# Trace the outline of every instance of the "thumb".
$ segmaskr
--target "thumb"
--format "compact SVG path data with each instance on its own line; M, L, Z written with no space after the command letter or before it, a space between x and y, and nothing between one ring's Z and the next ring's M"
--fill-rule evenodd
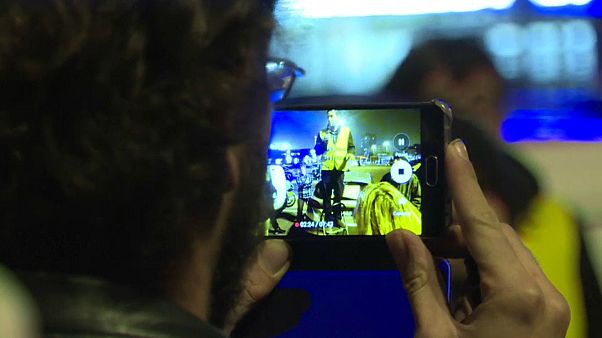
M250 264L246 272L246 276L243 282L243 290L236 305L233 308L228 315L224 327L224 331L229 334L246 313L258 302L270 294L287 271L290 265L290 247L282 240L274 239L272 240L267 240L259 247L259 251L256 260Z
M443 337L447 331L440 331L444 329L452 329L444 323L451 324L451 318L447 303L443 294L432 256L419 237L406 230L396 230L387 235L387 243L401 273L404 285L414 312L416 323L417 336L432 336ZM426 335L426 331L431 332Z

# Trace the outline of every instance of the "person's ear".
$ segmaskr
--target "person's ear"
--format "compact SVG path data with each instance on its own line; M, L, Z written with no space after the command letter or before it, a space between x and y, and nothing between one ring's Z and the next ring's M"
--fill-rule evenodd
M226 151L226 187L225 192L229 192L237 188L240 182L240 160L237 152L233 147L229 147Z

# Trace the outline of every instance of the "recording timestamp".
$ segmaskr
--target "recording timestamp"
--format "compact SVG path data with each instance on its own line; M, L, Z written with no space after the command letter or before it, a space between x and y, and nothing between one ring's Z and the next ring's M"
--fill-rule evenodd
M298 221L293 224L297 228L330 228L334 227L334 221L317 221L319 222L313 221Z

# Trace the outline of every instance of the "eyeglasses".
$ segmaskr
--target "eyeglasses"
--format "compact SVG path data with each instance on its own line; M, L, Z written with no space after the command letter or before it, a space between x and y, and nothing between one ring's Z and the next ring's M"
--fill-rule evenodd
M301 77L305 74L305 70L298 66L292 61L280 58L269 58L266 64L266 69L271 98L272 102L277 102L287 97L297 77Z

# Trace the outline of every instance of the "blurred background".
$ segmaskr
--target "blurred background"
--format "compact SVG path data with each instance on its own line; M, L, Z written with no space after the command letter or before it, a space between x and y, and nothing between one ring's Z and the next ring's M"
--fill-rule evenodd
M584 234L598 276L602 276L602 211L602 44L602 0L475 0L471 1L349 0L280 0L276 8L277 26L271 47L271 54L289 59L306 70L306 75L297 80L289 97L337 95L375 95L386 84L414 46L435 38L471 38L480 43L507 84L501 106L503 117L498 133L501 140L537 176L544 191L558 198L582 217L586 228Z

